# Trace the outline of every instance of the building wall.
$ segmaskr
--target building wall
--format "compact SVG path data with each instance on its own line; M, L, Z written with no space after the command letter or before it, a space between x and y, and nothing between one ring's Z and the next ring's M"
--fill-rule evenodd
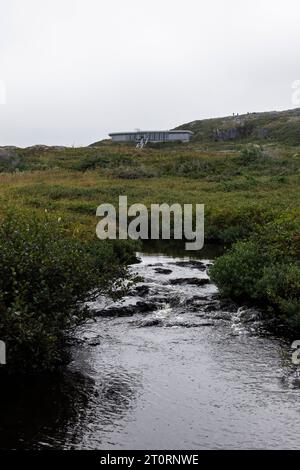
M190 140L191 136L191 134L183 132L181 133L169 133L169 141L177 141L179 140L184 142L188 142Z
M142 138L147 139L151 142L156 142L179 141L188 142L192 136L188 133L183 132L179 133L175 133L163 131L158 131L156 132L150 132L142 133L144 132L117 134L111 136L112 140L116 142L121 142L132 141L137 142Z
M112 138L113 141L121 142L124 141L128 141L135 140L135 135L125 134L116 134L118 135L113 135Z

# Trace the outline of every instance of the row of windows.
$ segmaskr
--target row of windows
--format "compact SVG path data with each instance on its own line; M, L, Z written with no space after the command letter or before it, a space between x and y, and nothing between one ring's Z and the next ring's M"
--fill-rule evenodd
M158 133L151 133L139 134L132 136L134 138L131 140L139 140L142 138L151 140L155 141L168 140L168 133L160 132L156 132Z
M180 134L170 134L167 132L150 132L146 133L140 132L142 133L137 133L119 134L115 136L113 136L113 140L123 141L127 141L136 142L141 140L142 139L152 141L163 141L174 140L179 139L180 140L184 138L188 140L189 140L189 136L187 136Z

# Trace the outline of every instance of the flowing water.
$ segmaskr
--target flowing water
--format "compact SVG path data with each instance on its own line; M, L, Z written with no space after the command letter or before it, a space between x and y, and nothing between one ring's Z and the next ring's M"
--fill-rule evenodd
M73 361L64 374L2 388L0 410L1 414L0 437L0 448L157 449L215 449L228 448L243 449L278 448L293 449L300 448L300 381L297 368L292 365L289 345L265 333L259 311L220 300L215 284L211 283L207 273L211 256L205 255L208 259L194 260L175 252L166 254L146 253L140 255L141 262L130 268L142 278L131 294L118 303L110 303L104 298L90 306L97 311L97 319L78 330L78 344L73 347Z

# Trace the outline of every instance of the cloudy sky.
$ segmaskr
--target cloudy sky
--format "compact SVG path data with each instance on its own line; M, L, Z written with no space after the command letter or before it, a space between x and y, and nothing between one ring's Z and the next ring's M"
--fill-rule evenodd
M254 111L292 108L292 83L300 78L300 0L94 0L0 0L0 106L0 145L25 145L37 144L84 145L105 137L109 131L161 128L165 129L197 119Z

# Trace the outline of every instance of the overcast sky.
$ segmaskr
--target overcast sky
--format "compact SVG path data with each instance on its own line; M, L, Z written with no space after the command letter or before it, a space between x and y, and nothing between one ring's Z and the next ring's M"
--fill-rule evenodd
M0 102L0 145L14 145L25 146L33 144L85 145L105 137L109 131L143 129L166 129L197 119L254 111L292 108L292 83L300 78L300 0L47 0L46 0L0 0ZM2 102L6 87L6 105Z

